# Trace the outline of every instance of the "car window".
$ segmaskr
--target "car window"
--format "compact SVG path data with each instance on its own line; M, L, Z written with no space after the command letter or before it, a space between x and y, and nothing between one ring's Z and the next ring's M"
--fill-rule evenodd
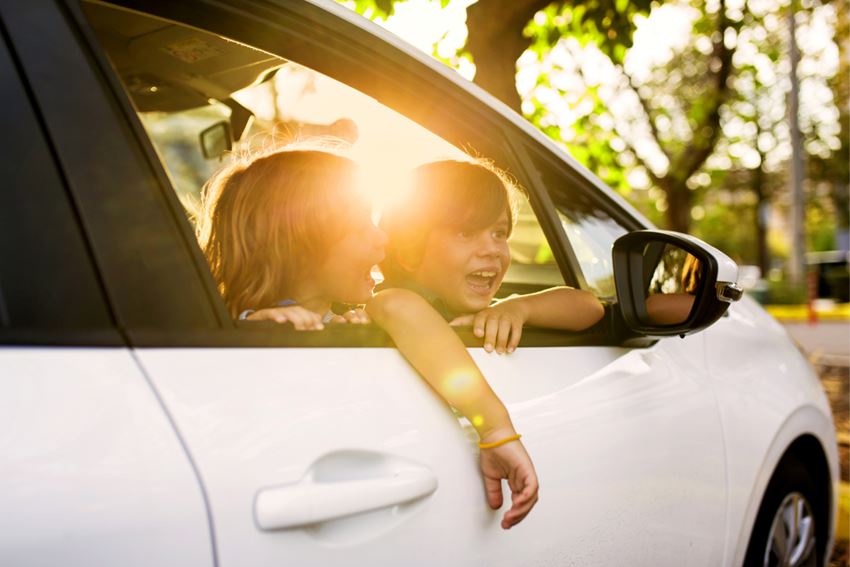
M594 198L590 192L581 189L587 182L535 150L528 151L543 185L551 197L568 240L573 250L587 288L599 297L605 299L614 299L616 295L613 272L612 253L614 240L629 231L621 222L612 216L612 207L599 198Z
M375 206L375 217L379 216L382 204L403 187L410 168L437 159L464 157L463 151L416 123L356 89L293 61L191 27L97 3L83 2L84 12L132 102L191 223L197 217L200 192L206 180L231 157L293 142L318 139L341 148L360 165ZM516 229L509 243L513 260L500 295L558 285L564 281L539 223L527 199L521 195ZM224 121L238 142L222 156L204 156L200 134Z
M70 341L79 343L82 330L112 327L112 320L61 173L56 165L24 86L14 67L5 43L0 40L0 98L4 104L4 136L0 137L0 176L4 181L0 197L0 343L9 340L20 343L22 338L15 331L34 330L42 333L31 337L38 343L45 330L58 332L48 341L53 344L65 344L61 330L75 330L75 335L63 335Z

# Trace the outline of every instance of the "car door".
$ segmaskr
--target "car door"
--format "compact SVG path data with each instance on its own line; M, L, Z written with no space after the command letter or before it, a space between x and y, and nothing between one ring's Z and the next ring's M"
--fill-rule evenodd
M0 3L4 33L0 41L0 99L3 103L0 172L4 181L0 196L0 485L0 564L20 566L77 565L114 565L213 566L213 551L203 494L193 467L161 405L116 326L69 189L69 178L57 160L62 148L49 137L37 94L45 84L32 65L31 51L13 40L42 35L46 28L56 31L49 18L29 18L36 10L9 10L9 2ZM61 46L61 33L52 38ZM69 91L81 86L65 83Z
M173 238L182 252L159 250L139 238L137 255L122 259L129 273L165 254L185 274L178 287L116 275L106 286L120 285L126 294L114 302L136 355L185 440L208 493L218 561L223 565L282 563L319 566L334 562L383 565L444 563L461 565L574 564L673 564L714 565L722 561L725 500L724 467L720 430L700 336L629 346L613 306L603 324L579 334L526 330L523 346L512 356L487 355L467 332L460 331L476 361L511 412L536 465L541 482L541 501L524 522L506 535L498 526L499 514L486 509L477 463L474 432L431 392L377 330L340 327L305 336L277 326L229 322L195 243ZM591 289L606 299L605 266L615 234L640 226L640 221L587 174L521 122L505 115L493 100L415 54L397 46L397 41L331 3L155 3L121 2L126 7L152 12L160 21L139 26L147 35L198 30L199 42L215 48L218 34L322 73L417 122L455 147L471 147L513 172L529 192L528 210L543 238L531 260L510 278L507 291L537 289L558 282ZM164 170L174 175L174 166L161 166L126 93L134 93L113 74L121 62L103 51L89 5L68 4L145 153L152 158L150 175L170 213L143 206L166 231L191 234Z

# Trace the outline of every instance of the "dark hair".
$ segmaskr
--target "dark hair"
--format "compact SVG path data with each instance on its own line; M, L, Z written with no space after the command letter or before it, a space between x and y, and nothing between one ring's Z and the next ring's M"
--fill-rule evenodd
M508 213L509 231L513 228L516 216L516 185L508 175L485 160L460 161L456 160L443 160L425 164L413 170L410 190L394 201L383 212L379 227L387 234L386 256L381 268L387 281L404 279L408 272L402 264L418 264L431 231L435 228L448 226L472 232L479 230L496 221L502 212Z

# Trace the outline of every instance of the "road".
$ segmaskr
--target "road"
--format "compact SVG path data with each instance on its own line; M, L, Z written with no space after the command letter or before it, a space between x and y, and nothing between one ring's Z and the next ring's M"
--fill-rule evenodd
M790 334L813 359L829 364L850 365L850 321L821 321L813 324L802 322L782 322Z

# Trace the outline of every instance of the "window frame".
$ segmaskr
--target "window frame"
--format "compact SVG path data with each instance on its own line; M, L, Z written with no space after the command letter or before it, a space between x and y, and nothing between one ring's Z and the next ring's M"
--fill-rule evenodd
M21 297L10 297L0 288L0 346L124 346L123 337L115 329L114 318L106 292L80 220L80 212L69 190L69 184L59 163L57 153L48 134L46 124L33 95L32 90L3 17L0 21L0 74L5 75L4 86L8 132L17 132L28 137L23 142L17 137L8 141L13 146L25 145L19 149L38 162L35 170L32 164L20 170L14 186L6 188L12 206L6 211L14 211L25 231L31 227L46 226L49 244L22 248L12 270L2 270L7 275L30 274L39 289L36 295L38 309L23 308L39 321L34 324L22 324L11 319L8 299L15 301L14 311L20 310ZM48 208L41 207L37 215L23 213L42 200L61 200ZM28 243L19 241L21 233L0 231L1 237L19 247ZM21 192L17 190L21 182L33 191L21 199ZM3 153L5 160L13 160L17 147ZM48 288L48 282L64 282L61 289ZM47 225L30 224L34 216ZM23 165L19 162L14 162L16 168Z
M522 143L533 129L528 125L519 124L497 107L502 103L483 104L474 94L476 87L458 88L455 77L448 81L434 81L435 70L402 49L388 49L383 37L375 37L363 28L308 2L271 7L249 0L236 0L229 6L210 0L191 2L143 2L136 0L111 0L107 3L192 26L239 41L250 36L249 44L314 69L369 96L457 146L465 141L462 132L472 132L483 145L474 149L514 173L527 194L567 285L582 287L581 273L549 194L529 172L534 172ZM282 329L276 332L246 333L244 322L238 324L226 318L217 325L195 330L164 326L125 329L133 344L143 346L384 346L387 336L379 330L375 336L364 336L364 332L337 331L320 345L313 339ZM216 303L220 319L223 305L165 170L130 101L84 15L78 0L62 0L72 15L115 99L132 129L136 144L141 146L171 211L172 220L180 226L185 246L192 248L191 255L211 303ZM522 344L617 344L607 317L600 325L581 333L527 329ZM464 341L471 346L479 344L471 336ZM457 115L465 117L459 129ZM345 55L356 51L357 57Z

